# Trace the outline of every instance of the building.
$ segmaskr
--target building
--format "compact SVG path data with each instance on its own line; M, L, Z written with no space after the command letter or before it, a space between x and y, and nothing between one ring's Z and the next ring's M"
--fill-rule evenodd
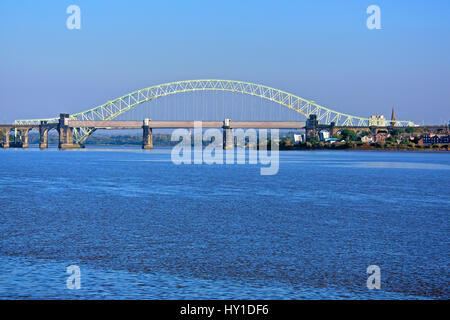
M324 140L326 144L327 143L332 144L338 142L338 138L330 137L332 138L327 138Z
M297 143L304 143L306 139L305 138L305 134L294 134L294 142Z
M372 115L369 119L369 126L385 127L386 125L386 118L382 115ZM394 116L395 118L395 115Z
M320 141L326 141L326 139L330 138L330 134L329 131L325 130L321 130L319 133L319 137Z
M383 141L388 137L390 136L383 133L379 133L373 136L373 142L379 142Z
M367 136L363 136L361 139L362 142L365 143L372 143L373 141L373 137L368 135Z
M396 123L395 118L395 111L393 106L392 110L391 119L390 125L393 126L395 126Z
M442 136L437 135L431 136L433 135L425 135L422 137L423 143L424 145L443 144L449 144L450 142L450 135L446 135Z

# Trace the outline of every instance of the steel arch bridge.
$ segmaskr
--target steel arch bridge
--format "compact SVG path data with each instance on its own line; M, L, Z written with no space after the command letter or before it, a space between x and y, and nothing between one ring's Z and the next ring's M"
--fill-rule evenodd
M157 98L186 92L205 91L224 91L245 94L274 102L291 109L303 115L308 118L313 114L317 115L317 120L322 124L329 124L333 121L336 126L345 126L370 127L370 119L351 115L335 111L331 109L321 106L314 102L302 98L284 91L262 85L240 81L211 79L204 79L202 80L190 80L167 83L141 89L107 102L101 105L85 111L70 115L70 119L77 120L111 120L143 103ZM74 131L74 139L76 143L84 143L87 139L95 130L94 128L76 128ZM59 118L49 118L47 119L38 119L18 120L14 121L16 125L27 124L37 125L44 121L51 123L59 122ZM414 126L414 123L410 121L399 121L395 120L395 126Z

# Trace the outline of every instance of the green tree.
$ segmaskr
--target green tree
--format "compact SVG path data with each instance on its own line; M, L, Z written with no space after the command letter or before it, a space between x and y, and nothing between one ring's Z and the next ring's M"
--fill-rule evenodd
M308 142L309 142L313 145L315 145L319 143L319 141L318 137L315 137L314 135L314 137L308 140Z
M391 137L390 135L387 139L386 137L386 142L396 142L396 138L395 135L391 134Z
M357 135L353 130L347 129L343 129L340 134L342 139L346 140L347 141L356 141L358 140L358 136Z
M285 147L290 147L294 146L294 142L290 139L289 138L285 138L281 140L280 145L280 146Z
M394 129L393 131L392 129L391 136L397 136L401 134L402 133L404 133L404 131L400 129Z

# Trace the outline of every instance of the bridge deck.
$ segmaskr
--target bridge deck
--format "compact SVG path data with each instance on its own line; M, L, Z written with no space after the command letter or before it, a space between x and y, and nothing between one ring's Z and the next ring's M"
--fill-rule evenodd
M70 120L67 122L68 126L76 128L80 127L102 129L139 129L143 127L143 121L92 121ZM293 122L295 121L283 121L279 122L269 121L232 121L230 128L257 128L276 129L274 128L283 129L299 129L305 127L306 123L301 121ZM149 127L154 128L193 128L195 124L195 121L149 121ZM202 121L200 125L204 128L223 128L223 121Z

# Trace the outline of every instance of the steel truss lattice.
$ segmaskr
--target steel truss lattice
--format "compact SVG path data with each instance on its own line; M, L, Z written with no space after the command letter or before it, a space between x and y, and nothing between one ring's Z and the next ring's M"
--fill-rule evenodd
M370 119L355 116L335 111L325 107L321 106L316 103L277 89L262 85L240 81L228 80L206 79L204 80L188 80L163 84L141 89L107 102L101 105L85 111L70 115L70 118L76 120L112 120L124 113L143 103L157 98L186 92L205 91L223 91L239 93L254 96L274 102L289 108L303 115L308 118L312 114L317 115L317 120L322 124L329 124L333 121L336 126L348 126L369 127L370 123ZM74 131L74 139L76 143L84 143L89 136L95 131L95 128L76 128ZM16 120L14 124L38 124L42 121L46 121L50 123L58 122L59 118ZM405 127L415 125L410 121L395 121L395 126Z

